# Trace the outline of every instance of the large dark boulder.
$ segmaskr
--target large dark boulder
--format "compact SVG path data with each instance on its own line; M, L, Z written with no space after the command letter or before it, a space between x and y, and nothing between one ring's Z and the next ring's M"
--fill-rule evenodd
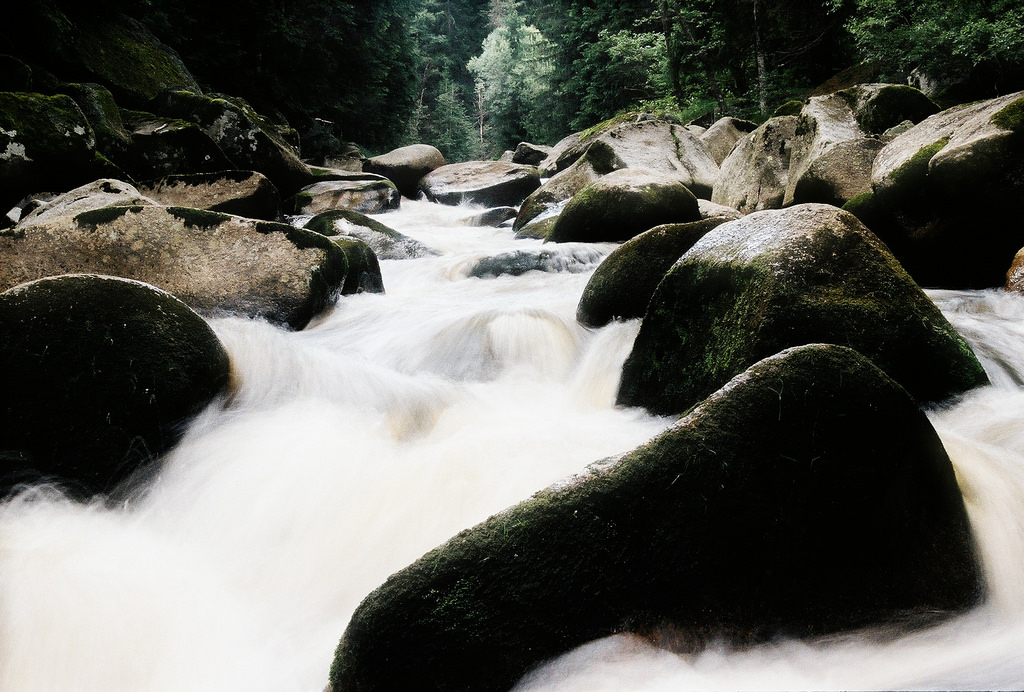
M170 175L184 175L235 169L236 165L228 158L217 144L196 124L186 120L163 117L141 111L130 111L122 109L120 113L122 122L131 139L127 150L117 162L136 180L143 181Z
M595 638L626 631L667 640L689 652L721 639L741 645L782 636L814 636L880 623L901 627L925 624L974 605L981 593L980 573L960 490L938 436L910 396L866 359L845 347L817 345L794 349L755 364L653 441L621 457L605 460L462 533L389 578L358 606L339 644L328 680L331 692L374 690L506 691L534 666Z
M380 156L370 158L362 163L362 171L383 176L392 181L402 195L415 200L419 193L418 183L425 175L446 164L444 157L438 149L428 144L414 144L393 150Z
M566 204L547 239L554 242L608 242L623 241L661 224L695 221L700 219L699 205L694 194L674 177L642 168L628 168L611 172L585 187Z
M577 308L576 320L589 327L600 327L615 319L643 318L652 295L664 275L693 244L711 230L727 221L722 218L712 218L688 223L660 225L635 236L611 252L594 272L583 292Z
M41 277L69 273L101 273L137 279L171 292L191 307L207 315L236 314L262 318L300 330L313 317L333 305L344 283L347 267L344 252L325 237L281 223L259 221L215 212L178 207L122 206L96 209L13 230L0 236L0 290Z
M227 388L230 372L228 355L206 322L178 299L154 287L131 280L103 276L67 275L25 283L0 294L0 425L0 496L24 482L55 481L74 496L104 493L170 448L179 439L183 423Z
M29 194L47 191L56 192L72 188L111 174L114 167L98 154L94 132L77 104L67 95L47 96L38 93L0 92L0 208L5 212Z
M885 241L919 284L930 287L977 288L1001 286L1015 253L1022 247L1018 225L1008 221L1019 214L1020 200L1024 198L1024 91L996 99L955 107L929 117L888 143L875 158L871 177L872 193L853 199L845 206Z
M759 212L719 226L699 240L664 277L651 300L632 351L625 363L617 403L643 407L660 414L680 414L755 362L789 347L809 343L832 343L850 346L865 355L921 402L938 402L988 382L986 375L969 346L875 236L852 215L830 205L811 204Z
M159 115L186 120L197 124L220 148L233 163L229 168L257 171L267 176L286 198L315 180L308 166L300 160L297 150L290 139L291 133L257 113L249 104L240 98L223 95L205 95L185 90L164 92L153 101L152 107Z
M494 161L471 161L466 163L449 164L435 169L420 180L419 188L430 201L452 205L468 203L486 206L518 206L526 197L540 186L540 176L537 167Z

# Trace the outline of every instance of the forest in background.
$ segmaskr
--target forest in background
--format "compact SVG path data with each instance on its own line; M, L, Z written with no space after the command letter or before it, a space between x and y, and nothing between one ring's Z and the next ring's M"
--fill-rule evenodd
M416 141L436 145L449 161L494 158L523 140L545 145L628 110L642 110L671 115L682 122L730 115L761 122L786 100L802 98L841 72L860 66L852 81L906 82L911 76L928 83L971 84L969 89L947 92L951 101L990 97L1024 87L1024 5L1018 0L671 0L329 0L101 0L86 4L57 0L25 4L0 32L5 44L45 59L47 46L34 38L47 32L23 31L34 22L51 23L53 31L74 31L77 23L100 22L117 11L142 20L159 39L176 50L205 89L244 97L260 112L286 121L307 137L325 129L339 140L354 141L371 154Z

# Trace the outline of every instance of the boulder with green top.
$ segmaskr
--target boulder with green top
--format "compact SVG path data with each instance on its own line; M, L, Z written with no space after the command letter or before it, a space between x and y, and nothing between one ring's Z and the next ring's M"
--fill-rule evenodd
M65 275L26 283L0 293L0 370L4 384L0 391L0 496L23 484L43 481L57 484L74 497L111 492L117 484L142 470L177 441L187 420L228 388L230 371L228 355L206 322L177 298L152 286L126 279L91 275Z
M5 212L30 193L63 191L109 175L114 167L97 152L94 132L77 104L67 95L46 96L38 93L0 92L0 208Z
M571 198L585 187L607 173L626 167L625 163L617 158L612 148L603 141L598 140L592 143L583 155L572 164L546 181L523 201L512 228L517 232L536 220L557 215Z
M157 206L158 202L142 193L139 189L128 183L114 179L100 179L63 193L36 200L30 207L25 207L18 223L17 232L21 233L34 226L42 226L86 212L107 207L124 206Z
M711 230L727 221L723 218L713 218L688 223L660 225L635 236L611 252L593 274L583 292L576 311L576 320L589 327L600 327L615 319L643 318L652 295L664 275L693 244Z
M877 154L871 176L872 193L850 201L846 208L857 215L886 242L915 279L924 287L977 288L1000 286L1021 242L1018 226L1006 220L1017 217L1019 204L1024 195L1024 91L998 98L955 107L929 117L891 141Z
M58 218L0 235L0 290L42 277L68 273L102 273L140 280L166 290L205 315L236 314L261 318L299 330L314 316L333 306L347 275L345 252L324 236L280 223L267 222L185 207L123 206L96 209Z
M330 237L341 235L357 238L367 243L379 259L388 260L412 259L437 255L437 251L416 240L397 231L380 222L354 210L344 209L338 209L318 214L304 224L304 228L313 232Z
M981 575L962 497L951 464L933 427L905 391L865 358L845 346L813 345L790 350L755 364L651 442L619 457L605 460L458 535L391 577L360 603L340 641L329 675L330 692L382 690L507 690L534 667L593 639L633 631L689 654L714 641L742 646L779 637L812 637L877 624L906 629L966 610L981 599Z
M420 179L419 188L430 201L450 205L466 203L488 206L518 206L530 194L540 186L540 176L537 167L496 161L472 161L441 166Z
M644 407L655 413L669 415L682 413L757 361L786 348L809 343L832 343L850 346L864 354L922 403L941 402L987 382L987 376L969 346L890 253L853 215L829 205L811 204L759 212L717 227L694 244L667 273L653 294L633 349L625 362L617 400L619 404Z
M109 90L97 84L91 83L76 83L61 85L61 91L74 99L88 121L96 137L98 151L121 167L125 168L126 155L131 145L131 135L123 123L121 112Z
M332 241L345 252L348 269L345 281L341 290L341 295L352 295L362 293L385 293L384 285L378 258L372 248L364 241L356 237L344 235L331 236Z
M559 216L547 240L554 242L619 242L627 240L653 227L667 223L683 223L700 219L699 205L694 194L673 176L641 168L627 168L612 172L585 187L571 199Z
M195 123L217 144L233 163L230 168L259 171L268 177L284 196L290 196L304 186L313 183L313 176L308 166L300 160L296 148L291 141L291 132L257 113L243 99L222 95L204 95L189 91L180 90L162 93L151 105L158 114Z

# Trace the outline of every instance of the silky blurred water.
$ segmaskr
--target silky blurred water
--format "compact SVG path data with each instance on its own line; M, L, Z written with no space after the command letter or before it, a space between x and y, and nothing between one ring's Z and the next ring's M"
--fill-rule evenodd
M115 505L70 503L48 488L31 489L0 507L0 691L261 691L322 691L334 649L353 609L377 584L447 538L599 459L634 448L665 428L670 421L613 405L620 370L639 325L633 321L587 331L574 321L576 304L594 266L613 246L546 246L514 238L509 230L470 228L457 222L475 211L403 200L403 211L377 218L441 252L439 256L381 262L387 294L343 297L336 309L302 332L290 333L251 319L230 318L211 321L233 358L233 390L196 419L157 475ZM939 627L897 638L876 631L816 642L785 642L738 652L715 646L698 656L677 656L625 635L593 642L542 667L519 685L522 690L567 690L1020 688L1024 683L1024 579L1024 396L1022 392L1024 299L996 292L932 293L976 348L997 386L978 391L959 404L930 414L956 466L983 553L991 596L984 607ZM480 278L468 276L477 260L515 250L554 252L563 271Z

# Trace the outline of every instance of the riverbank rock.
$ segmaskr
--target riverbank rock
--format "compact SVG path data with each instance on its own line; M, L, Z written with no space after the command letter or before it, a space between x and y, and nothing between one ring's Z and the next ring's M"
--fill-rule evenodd
M285 197L289 196L314 181L308 166L300 160L296 148L288 138L289 133L257 113L243 99L225 95L205 95L185 90L164 92L153 101L153 107L160 115L186 120L197 124L218 146L233 163L229 168L257 171L267 176Z
M391 180L403 196L414 200L419 194L419 182L425 175L447 164L440 151L431 145L415 144L396 149L380 156L370 158L363 162L362 171L383 176Z
M316 214L337 209L349 209L368 214L397 210L400 206L401 194L393 182L383 176L367 173L353 173L339 179L336 174L333 179L320 181L304 187L295 195L284 203L285 211L290 214L299 215Z
M334 304L348 271L343 251L325 237L281 223L265 222L208 211L174 207L120 206L92 210L0 234L0 290L45 276L73 273L99 273L135 279L164 289L205 315L242 314L301 329L312 317Z
M576 320L589 327L600 327L615 319L643 318L652 295L665 274L689 248L708 232L725 222L725 219L707 219L695 222L657 226L628 240L610 253L595 271L584 290L576 310Z
M98 154L94 133L77 104L67 95L45 96L41 94L17 92L0 92L0 208L5 212L29 194L43 192L60 192L115 173L115 167Z
M473 161L442 166L432 171L421 179L418 187L430 201L450 205L466 203L488 206L519 206L526 197L540 186L539 172L536 167L502 162Z
M280 217L281 200L279 191L266 176L254 171L226 170L212 173L198 173L182 175L170 175L139 184L139 192L165 206L178 206L219 212L248 218L275 221Z
M331 692L367 690L508 690L534 666L593 639L624 631L636 632L688 653L721 639L741 646L782 636L813 636L881 623L910 627L964 610L980 600L980 572L961 494L951 465L932 426L905 391L859 354L841 346L801 346L756 364L649 443L619 457L605 460L460 534L392 576L358 606L338 646L328 680Z
M734 208L744 213L781 207L788 182L793 139L795 135L798 121L798 117L786 115L771 118L737 142L727 158L722 163L719 176L711 197L712 202Z
M230 374L228 355L207 323L178 299L154 287L131 280L102 276L66 275L26 283L0 293L0 370L4 384L0 391L0 496L23 482L54 481L75 497L105 493L170 448L179 439L183 423L227 389Z
M555 223L547 240L554 242L609 242L624 241L657 225L700 220L700 214L696 196L674 177L641 168L626 168L609 173L584 188L569 201Z
M810 343L832 343L850 346L865 355L921 402L939 402L988 382L985 374L969 346L875 236L850 214L829 205L810 204L784 209L759 212L719 226L696 243L664 277L651 300L632 351L625 363L617 403L628 406L643 406L656 413L670 415L683 412L755 362L789 347Z
M1005 221L1017 216L1020 199L1024 198L1024 91L996 99L954 107L933 115L888 143L878 154L872 168L872 192L845 205L885 242L920 285L953 288L978 288L1000 286L1021 242L1016 225Z
M380 260L395 260L410 259L438 255L437 251L424 244L354 210L339 209L318 214L304 224L305 229L329 237L341 235L357 238L367 243Z

